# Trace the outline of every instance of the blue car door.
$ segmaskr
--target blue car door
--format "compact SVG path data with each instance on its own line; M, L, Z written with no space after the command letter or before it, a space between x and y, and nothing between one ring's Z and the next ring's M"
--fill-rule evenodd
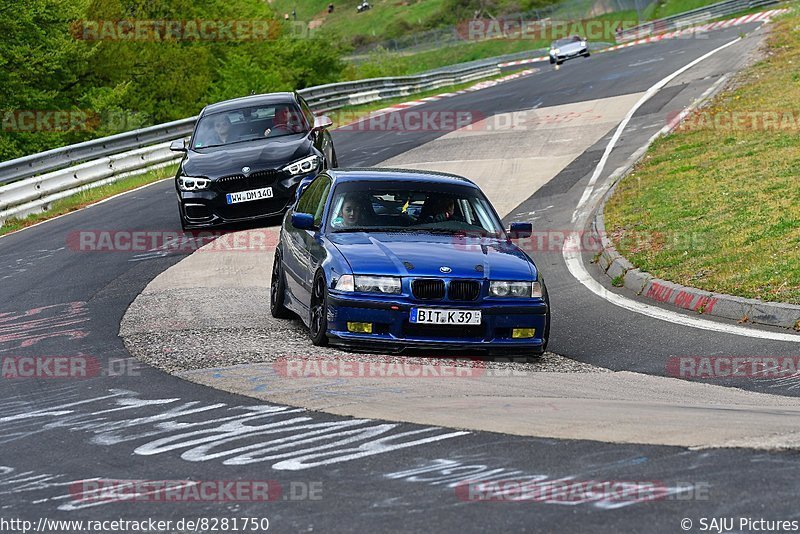
M296 301L306 308L310 307L310 296L313 280L319 261L315 257L319 256L320 241L319 237L323 211L331 187L331 179L325 175L320 175L304 190L293 211L314 215L315 221L315 229L295 229L291 224L291 216L287 217L285 226L287 233L287 239L285 245L284 265L287 273L286 281L288 289Z

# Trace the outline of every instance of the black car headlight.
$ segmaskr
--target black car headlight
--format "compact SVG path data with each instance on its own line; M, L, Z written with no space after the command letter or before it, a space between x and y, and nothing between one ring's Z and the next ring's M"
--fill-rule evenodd
M334 289L341 291L351 292L355 291L360 292L373 292L387 294L397 294L401 293L401 281L400 277L386 276L352 275L343 275L338 280Z
M283 167L283 171L294 175L307 174L317 169L321 160L318 155L312 155L289 164Z
M537 281L533 282L527 281L490 281L489 296L500 297L542 298L542 288L541 283Z
M182 175L177 177L178 186L181 191L192 191L205 190L210 187L210 180L206 178L185 176Z

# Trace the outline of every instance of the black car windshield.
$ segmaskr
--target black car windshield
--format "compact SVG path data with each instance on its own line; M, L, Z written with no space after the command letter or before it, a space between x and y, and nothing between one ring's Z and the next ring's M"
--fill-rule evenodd
M192 142L193 148L198 149L224 145L307 132L309 127L301 111L294 103L288 102L255 106L204 115L197 124Z
M430 187L418 182L382 184L374 182L349 182L336 187L330 207L330 216L328 220L328 230L335 233L344 232L415 232L457 234L480 236L505 236L502 226L490 204L480 191L470 187L447 187L440 184Z

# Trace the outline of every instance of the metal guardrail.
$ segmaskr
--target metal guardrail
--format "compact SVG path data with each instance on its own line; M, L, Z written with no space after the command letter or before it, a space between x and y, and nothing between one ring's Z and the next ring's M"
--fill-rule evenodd
M620 33L617 41L624 42L649 36L655 34L678 30L751 9L780 3L782 0L727 0L653 21L630 28Z
M189 118L136 130L60 148L0 163L0 223L12 217L18 218L46 210L51 203L82 190L112 182L120 177L144 172L152 168L167 165L179 158L180 154L169 151L169 141L186 137L191 133L197 117ZM315 112L325 112L344 107L412 94L444 86L473 81L501 73L496 63L490 64L470 65L448 71L441 71L412 76L379 78L323 85L297 91L304 97Z

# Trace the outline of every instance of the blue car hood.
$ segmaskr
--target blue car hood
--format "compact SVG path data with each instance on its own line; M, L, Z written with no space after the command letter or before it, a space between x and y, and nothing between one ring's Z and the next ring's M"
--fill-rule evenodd
M531 260L514 245L503 240L488 238L464 238L450 235L373 233L333 233L328 237L345 258L355 274L391 275L400 276L442 276L441 266L448 267L453 270L446 275L450 277L519 280L536 278L536 269Z

